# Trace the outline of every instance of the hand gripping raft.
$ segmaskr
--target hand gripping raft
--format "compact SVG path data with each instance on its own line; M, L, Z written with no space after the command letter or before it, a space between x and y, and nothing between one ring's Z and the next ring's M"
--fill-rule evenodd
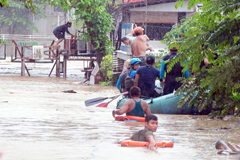
M149 142L141 141L127 140L125 140L121 142L121 146L124 147L147 147L149 146ZM159 147L173 147L173 142L171 141L167 141L157 140L155 141L158 148Z

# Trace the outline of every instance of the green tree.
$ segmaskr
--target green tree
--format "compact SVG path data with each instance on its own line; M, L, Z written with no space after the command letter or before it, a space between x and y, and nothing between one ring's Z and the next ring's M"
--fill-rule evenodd
M188 60L187 64L194 74L196 78L191 78L187 80L183 80L184 84L177 90L177 94L187 92L186 96L180 101L179 106L186 102L193 104L198 104L198 109L202 110L209 104L219 109L211 114L212 117L217 116L222 118L230 111L235 111L235 115L239 116L240 114L239 110L240 102L240 53L240 40L239 36L240 16L240 0L189 0L188 7L190 8L201 2L203 3L203 7L199 9L199 12L196 12L194 16L182 22L182 24L175 27L168 33L166 35L164 41L169 44L173 42L175 43L168 46L179 46L179 56L169 63L172 67L178 60L184 65L184 59ZM200 64L206 57L209 62L208 69L200 68ZM182 4L183 0L179 0L177 7Z
M45 6L42 2L34 0L30 1L21 1L23 2L16 0L9 0L8 2L7 0L7 5L1 8L0 13L1 13L0 18L0 27L4 29L6 29L7 33L12 34L16 34L14 33L21 34L25 34L32 30L38 31L37 30L37 29L32 19L33 19L33 14L35 14L34 19L36 19L46 17L45 12Z

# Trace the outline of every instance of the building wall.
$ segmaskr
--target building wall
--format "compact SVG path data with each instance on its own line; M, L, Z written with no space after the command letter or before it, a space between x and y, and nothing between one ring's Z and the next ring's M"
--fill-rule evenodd
M139 23L143 22L150 23L177 23L178 19L178 12L147 12L143 12L133 11L135 12L130 12L131 16L130 17L130 22L133 23Z

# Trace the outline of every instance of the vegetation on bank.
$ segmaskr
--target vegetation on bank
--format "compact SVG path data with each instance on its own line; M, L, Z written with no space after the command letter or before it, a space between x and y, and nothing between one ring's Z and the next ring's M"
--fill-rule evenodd
M211 106L217 110L209 114L213 117L218 117L222 118L230 112L234 111L236 116L240 115L239 109L240 103L240 83L239 79L240 75L240 45L239 28L240 22L239 18L240 14L240 3L236 0L231 1L221 0L216 1L214 0L189 0L188 7L191 8L201 1L203 3L203 7L192 17L182 21L182 24L177 26L164 36L164 41L169 44L174 43L168 46L179 46L179 56L172 61L170 66L172 66L179 60L183 65L186 58L187 60L187 66L194 72L194 76L186 80L182 80L184 84L177 90L176 94L180 94L187 93L185 97L180 101L179 106L182 106L185 102L189 102L189 106L193 104L198 105L198 110L202 110L207 107ZM209 66L200 68L201 63L203 62L204 58L207 58L209 62ZM178 6L182 5L183 0L179 0Z
M104 57L103 58L101 62L101 67L100 69L102 73L103 77L103 81L99 83L103 86L113 85L112 84L112 80L113 76L112 72L113 68L113 58L111 54L108 54Z

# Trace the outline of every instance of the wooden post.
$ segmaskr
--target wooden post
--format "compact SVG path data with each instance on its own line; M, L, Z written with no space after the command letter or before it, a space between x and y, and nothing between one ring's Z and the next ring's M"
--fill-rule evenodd
M66 78L67 76L67 62L68 56L66 55L64 55L63 66L64 67L63 70L63 78Z
M21 46L21 76L25 76L25 55L23 46Z
M60 57L59 48L57 48L56 53L56 77L60 77Z

